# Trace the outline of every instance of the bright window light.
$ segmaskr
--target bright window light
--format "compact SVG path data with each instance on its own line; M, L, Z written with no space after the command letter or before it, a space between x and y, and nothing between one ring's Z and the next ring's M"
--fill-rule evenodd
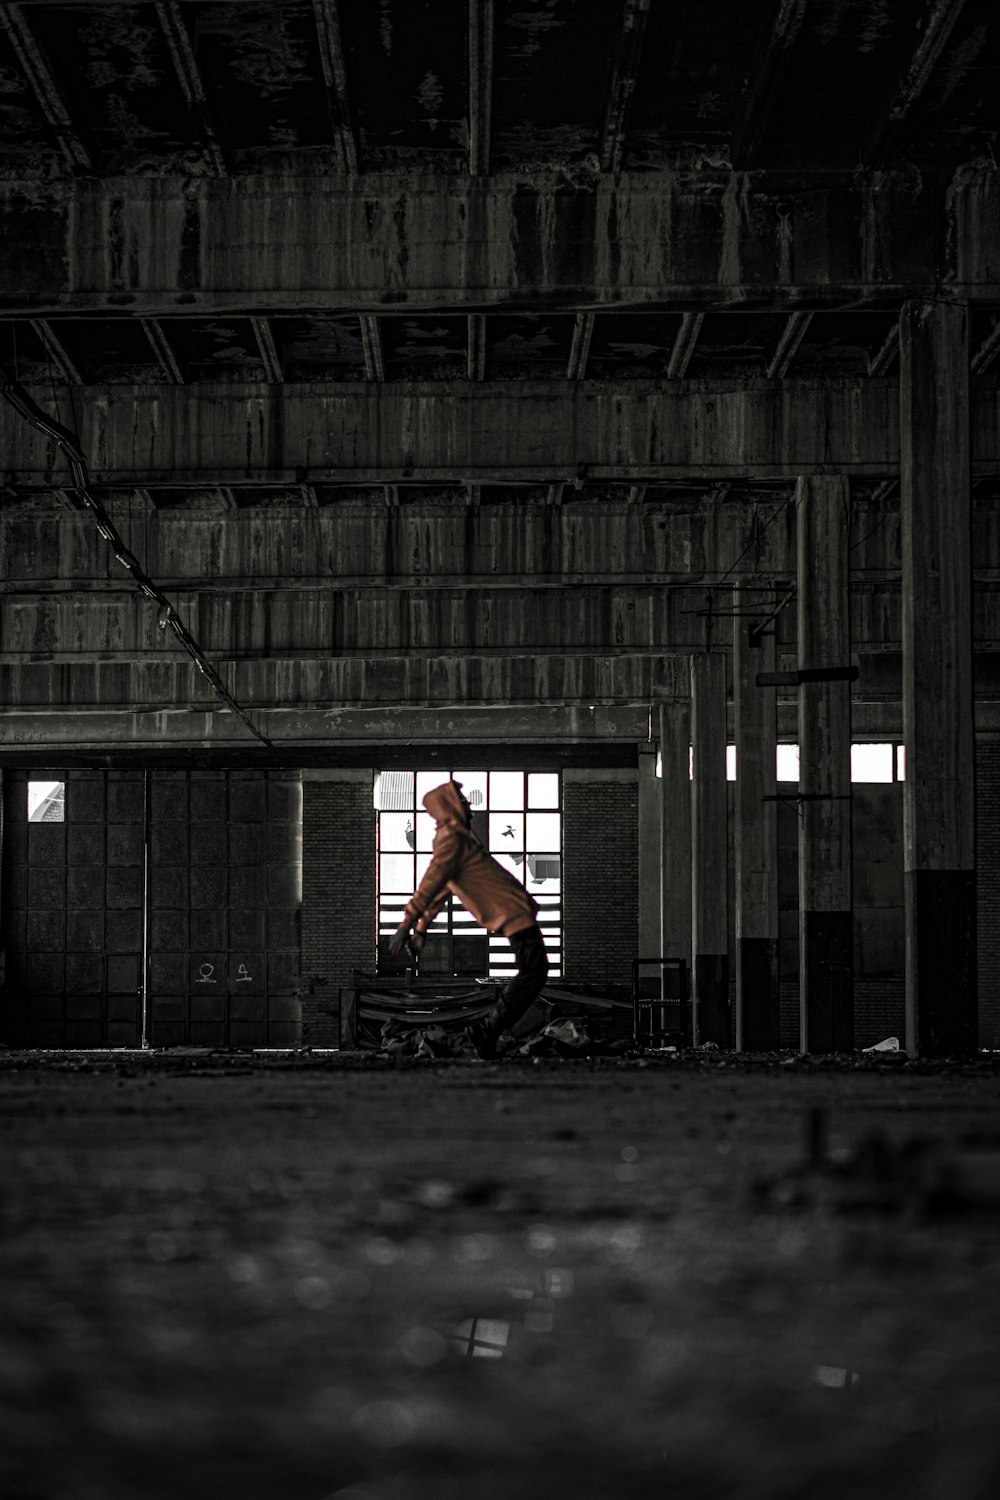
M736 781L736 745L727 745L727 754L726 758L727 774L727 781Z
M28 812L28 822L63 822L65 818L65 785L62 781L44 780L29 780L27 784Z
M879 743L856 743L851 745L851 782L868 783L893 782L893 745L887 741Z
M799 781L799 744L778 744L776 758L776 777L777 781L794 782Z
M898 781L904 781L906 778L906 746L901 744L896 746L896 772Z

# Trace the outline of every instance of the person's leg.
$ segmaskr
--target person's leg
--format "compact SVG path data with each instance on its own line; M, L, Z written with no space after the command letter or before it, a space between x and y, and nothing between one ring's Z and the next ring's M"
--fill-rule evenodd
M495 1052L497 1038L502 1031L510 1029L524 1015L543 988L548 974L548 961L542 934L538 926L534 925L512 935L509 940L514 951L517 974L503 989L498 1001L481 1021L472 1023L467 1031L480 1056L492 1056Z

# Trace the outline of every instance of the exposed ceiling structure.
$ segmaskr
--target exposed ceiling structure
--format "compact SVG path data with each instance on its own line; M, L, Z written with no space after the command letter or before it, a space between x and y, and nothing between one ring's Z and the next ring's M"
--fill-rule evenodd
M675 659L722 639L724 608L703 594L749 576L784 589L795 574L790 501L797 474L819 467L852 479L853 632L872 702L899 697L899 315L905 300L932 297L968 302L977 541L977 651L1000 648L999 194L994 152L1000 120L1000 10L981 0L365 0L26 0L0 8L0 372L79 439L100 504L214 663L230 664L229 691L309 744L347 722L307 718L325 707L563 705L569 734L595 705L624 710L604 728L633 737L645 702L672 689ZM68 707L92 715L93 735L138 744L238 735L196 714L184 731L156 718L210 698L97 534L59 448L6 408L0 413L0 515L6 549L0 627L8 736L39 749Z

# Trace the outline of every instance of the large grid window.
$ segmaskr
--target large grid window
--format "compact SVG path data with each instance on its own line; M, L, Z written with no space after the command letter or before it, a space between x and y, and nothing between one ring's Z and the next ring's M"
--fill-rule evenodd
M473 830L500 865L528 890L539 906L539 919L553 976L561 974L561 789L559 773L522 771L454 771L472 808ZM377 849L377 918L379 969L389 969L385 943L402 920L404 907L429 866L436 823L423 809L422 797L448 779L447 771L377 771L374 791ZM505 938L487 933L453 896L431 926L420 966L424 973L511 975L514 970L513 952Z

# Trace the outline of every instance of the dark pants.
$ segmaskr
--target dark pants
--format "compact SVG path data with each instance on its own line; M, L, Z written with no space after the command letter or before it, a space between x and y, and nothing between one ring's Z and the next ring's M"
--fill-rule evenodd
M513 934L508 940L513 948L518 971L516 976L504 986L500 998L487 1019L496 1031L509 1029L524 1015L543 988L548 974L548 959L541 930L536 924Z

